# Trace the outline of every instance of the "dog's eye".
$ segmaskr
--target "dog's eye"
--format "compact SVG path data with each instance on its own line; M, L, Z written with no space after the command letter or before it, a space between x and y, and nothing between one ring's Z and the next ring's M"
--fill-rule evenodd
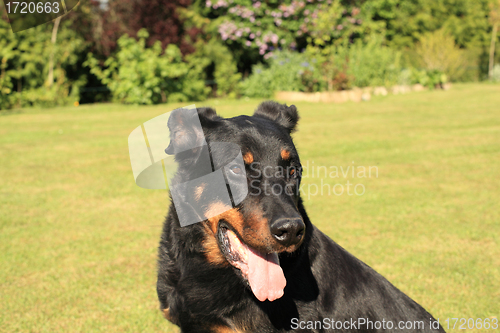
M230 167L231 172L236 175L238 175L242 174L242 169L241 167L237 165L234 165Z
M291 168L289 172L290 179L291 178L297 178L298 176L298 171L297 173L296 168Z

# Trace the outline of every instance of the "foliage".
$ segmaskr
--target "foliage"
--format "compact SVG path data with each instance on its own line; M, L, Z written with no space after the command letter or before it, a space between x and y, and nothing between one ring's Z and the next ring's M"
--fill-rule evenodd
M412 67L403 69L399 74L397 83L400 85L407 85L420 84L430 89L439 88L443 88L443 85L448 82L448 77L444 73L437 70L433 70L417 69Z
M446 74L451 80L455 80L461 77L465 71L466 61L464 51L458 48L452 36L447 34L442 28L432 33L429 33L423 36L417 45L415 50L418 57L418 61L417 66L431 71L438 71Z
M309 57L316 60L314 63L317 71L320 75L321 79L324 84L320 86L323 87L330 91L335 90L341 90L350 89L353 79L348 72L349 64L349 52L348 45L345 41L342 45L331 45L322 48L310 45L307 49L307 53Z
M352 46L349 51L349 68L348 72L353 78L353 85L357 87L378 86L391 86L397 83L398 77L401 71L400 64L400 53L383 45L381 39L375 38L363 45L360 40Z
M494 25L495 24L500 24L500 0L492 0L489 5L490 12L489 13L489 20L490 24Z
M211 40L207 42L198 44L199 52L195 55L210 61L214 66L213 78L216 84L216 95L219 97L237 98L239 94L239 83L241 80L241 75L237 70L237 65L230 52L227 47L223 45L220 41L215 40Z
M79 100L78 92L80 87L85 84L85 76L73 80L68 79L67 71L72 71L78 62L79 56L85 46L84 41L69 26L68 22L64 22L60 25L55 46L51 42L52 24L43 25L14 34L6 21L0 19L0 92L0 108L5 109L14 107L35 106L49 106L62 105ZM55 81L52 86L48 88L47 79L49 58L52 51L54 52L54 75Z
M307 56L296 52L284 51L280 51L273 54L269 61L269 65L267 68L264 64L259 64L253 67L253 73L246 80L242 82L241 87L244 95L250 97L262 97L267 98L271 97L275 91L285 90L286 91L309 91L321 88L315 86L320 84L320 78L319 74Z
M332 91L349 89L354 86L360 87L373 86L390 86L396 83L401 69L399 63L400 54L384 46L380 38L374 38L365 45L360 41L352 45L345 41L342 45L332 45L324 47L310 46L303 55L289 52L280 52L278 56L272 58L268 69L264 69L262 65L254 67L254 73L247 83L253 89L262 90L264 94L270 96L269 90L307 91L312 92L324 90ZM287 60L288 69L278 65L284 55ZM247 95L252 96L264 96L264 95L254 94L247 91ZM303 68L304 64L308 64L308 68ZM287 80L281 81L284 77Z
M376 22L372 20L358 7L352 5L346 0L344 5L341 0L333 0L319 5L317 13L310 21L306 19L306 22L310 22L308 25L309 32L308 45L318 46L337 45L345 45L347 41L351 44L357 40L366 40L373 36L382 34L384 30L384 26L382 22Z
M239 64L240 71L251 65L270 58L276 49L300 49L312 46L326 47L330 45L343 45L347 41L352 44L357 40L368 41L375 35L380 35L387 42L387 46L397 50L412 47L426 34L442 28L450 33L459 47L484 51L488 44L490 27L487 20L490 0L471 1L467 0L448 0L444 1L426 0L372 0L360 1L338 0L295 0L273 1L233 0L196 0L194 5L203 16L212 20L209 29L212 34L218 34L230 49Z
M380 38L373 38L368 44L364 44L360 41L350 46L347 42L342 45L331 45L323 48L310 46L304 54L287 51L275 52L269 62L269 68L261 64L254 66L253 73L242 85L245 95L251 97L271 97L273 92L282 90L289 91L299 91L314 92L326 90L332 91L349 89L354 86L360 87L373 86L391 86L397 83L401 68L399 64L399 53L383 46Z
M304 70L301 76L302 90L305 92L316 92L322 90L323 85L324 87L324 82L322 81L320 76L318 72L314 68L310 68Z
M476 80L486 73L487 65L486 53L489 46L491 26L488 22L489 4L492 0L479 0L475 1L465 0L446 0L442 1L428 0L367 0L359 7L368 20L385 24L384 35L389 47L398 50L409 49L413 51L415 44L430 34L441 29L451 36L459 48L466 49L467 55L461 73L451 73L450 78L455 81ZM411 62L412 66L423 66Z
M253 64L270 59L275 51L283 49L294 50L305 49L312 39L318 41L335 39L341 36L347 38L355 33L361 33L360 25L364 22L360 17L360 9L353 6L340 6L339 0L295 0L273 1L235 0L197 0L194 6L202 16L212 19L207 29L212 35L218 35L221 39L230 49L239 64L240 70L245 71ZM325 16L324 11L329 11Z
M309 56L318 60L315 70L322 75L320 84L310 90L326 87L330 90L348 89L353 86L393 85L397 83L401 68L401 55L396 49L412 45L420 39L422 47L417 50L420 64L412 64L418 68L423 68L428 82L441 82L443 72L454 81L463 76L467 64L464 53L454 44L457 40L462 47L484 41L484 32L489 28L483 17L480 24L474 23L487 13L487 0L480 0L475 5L462 0L457 0L450 4L425 0L416 0L410 3L398 0L373 0L361 2L353 2L336 0L326 1L303 1L265 2L245 0L227 1L205 1L203 15L211 18L222 40L226 42L237 58L242 51L250 54L257 51L265 60L271 58L277 48L294 48L298 45L306 43ZM255 73L260 70L259 76L263 80L269 73L260 65L253 69L254 75L246 84L256 80ZM460 34L446 35L444 29L456 29L461 26ZM430 55L420 51L433 44L436 48ZM277 81L272 77L267 77L266 82ZM303 77L307 85L307 74ZM289 90L298 89L290 85ZM434 34L425 34L437 30ZM437 20L436 15L442 18Z
M498 0L282 0L110 0L105 3L95 0L83 1L63 19L54 50L56 54L54 70L55 86L45 89L49 55L53 49L50 41L51 23L13 35L4 20L0 21L0 108L10 108L16 106L64 104L78 99L79 88L87 82L88 88L100 89L98 79L88 71L92 68L96 74L108 57L138 66L139 73L117 66L112 71L100 70L107 79L114 75L123 81L121 85L108 81L115 86L115 98L140 103L205 98L206 90L201 83L204 78L215 81L213 96L234 98L244 94L255 96L271 95L269 88L303 91L339 90L356 86L391 85L400 80L441 84L444 76L453 81L475 80L484 78L487 70L489 45L499 39L492 35L492 25L498 21ZM149 31L142 50L153 57L149 60L137 52L131 58L117 56L122 51L117 40L125 34L135 37L142 27ZM276 64L274 55L281 57L281 49L295 52L307 50L301 61L312 64L297 76L301 66L290 68L290 73L281 73ZM167 66L164 56L173 60L177 69L167 74L160 69ZM93 52L94 67L83 66L88 51ZM145 68L153 62L156 73L148 73ZM400 68L408 68L407 78L401 77ZM492 45L491 66L495 63L495 49ZM156 41L161 43L161 53L157 54ZM238 84L242 77L249 77L243 85ZM180 76L161 82L164 77ZM259 87L259 80L267 82ZM183 57L177 57L179 48Z
M363 2L360 7L362 13L375 22L382 22L385 26L385 37L388 41L390 46L399 49L410 46L419 41L422 36L429 32L433 32L442 28L451 33L459 47L476 47L480 45L487 45L489 28L487 20L490 0L448 0L444 1L426 0L371 0Z
M0 64L0 110L6 109L10 109L13 105L15 101L11 93L13 88L12 76L6 74L7 62L7 57L2 57ZM4 45L4 41L0 41L0 46Z
M366 17L358 7L352 7L349 11L347 5L343 5L340 0L335 0L322 6L319 12L310 25L310 35L308 42L307 51L313 57L318 59L318 69L322 74L322 79L326 84L328 90L344 90L355 86L362 87L370 85L385 85L393 81L397 74L392 73L399 70L397 61L399 56L394 52L382 46L382 39L383 25L375 22ZM389 71L392 75L389 80Z
M423 69L419 70L411 67L410 72L411 74L409 83L414 84L420 84L430 89L433 89L437 87L441 87L448 82L448 77L442 72L438 70L427 70Z
M184 55L194 52L194 42L200 30L195 27L185 27L184 21L179 12L190 5L191 0L110 0L105 3L95 0L81 1L79 6L70 15L73 22L73 28L81 33L91 45L91 51L99 58L109 57L118 47L118 39L125 34L135 37L140 29L144 28L149 32L146 45L151 46L159 40L164 50L169 44L176 44Z
M495 62L495 53L496 41L498 33L498 29L500 24L500 0L493 0L490 4L489 22L490 22L492 26L491 41L490 43L489 58L488 75L490 79L492 79L494 66Z
M194 100L202 100L206 98L208 92L203 80L203 68L207 65L205 60L194 57L188 57L187 61L183 61L179 48L173 44L169 44L163 53L161 43L157 41L150 49L146 47L147 32L144 28L138 32L139 41L126 35L121 37L118 41L118 50L116 56L109 57L104 64L105 69L101 68L97 59L90 53L85 64L91 68L91 72L97 76L111 91L115 100L125 103L136 104L155 104L163 102L170 102Z

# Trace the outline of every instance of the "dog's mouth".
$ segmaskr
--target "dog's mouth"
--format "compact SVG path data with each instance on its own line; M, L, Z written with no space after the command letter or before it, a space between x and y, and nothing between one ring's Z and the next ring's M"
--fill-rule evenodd
M286 282L282 268L280 266L277 252L267 253L261 253L243 243L233 231L224 226L219 226L218 236L221 249L229 263L241 271L242 276L246 279L253 293L258 300L262 302L266 300L273 301L282 297L284 293Z

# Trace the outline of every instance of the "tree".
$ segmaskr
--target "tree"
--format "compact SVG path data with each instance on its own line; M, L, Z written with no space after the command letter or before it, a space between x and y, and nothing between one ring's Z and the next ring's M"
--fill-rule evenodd
M407 47L411 48L425 34L444 28L453 36L457 45L462 48L467 48L478 45L486 46L489 40L487 31L489 30L488 22L484 18L488 16L488 6L491 0L414 0L370 0L363 2L360 8L362 13L377 22L385 22L385 36L390 46L400 49Z
M90 43L92 52L101 58L109 57L118 46L117 42L120 37L126 34L135 37L140 29L145 28L148 32L149 36L146 42L147 46L152 46L156 41L160 41L163 50L170 44L176 44L184 55L194 52L194 43L199 32L196 27L185 28L183 19L179 13L179 9L186 8L190 5L190 0L109 0L104 8L99 1L91 0L87 2L81 2L73 16L73 27L83 35L86 40Z
M488 73L490 80L493 76L494 60L495 48L495 44L497 36L497 30L500 23L500 0L496 0L490 4L490 16L489 18L492 25L492 33L490 46L489 59L489 69Z
M53 76L54 58L56 41L57 37L57 33L59 26L61 18L61 16L60 16L55 19L51 37L52 50L51 50L49 62L49 69L48 74L47 85L50 89L53 83Z
M71 102L78 101L78 89L85 81L84 77L79 77L72 79L68 77L67 72L77 66L80 52L84 49L84 42L73 29L69 28L69 22L62 20L57 32L57 48L52 41L53 26L49 24L42 25L17 33L13 33L8 23L0 18L0 109L6 109L16 106L20 107L33 105L42 106L49 106L65 104ZM49 74L52 70L52 84L50 88L47 83Z

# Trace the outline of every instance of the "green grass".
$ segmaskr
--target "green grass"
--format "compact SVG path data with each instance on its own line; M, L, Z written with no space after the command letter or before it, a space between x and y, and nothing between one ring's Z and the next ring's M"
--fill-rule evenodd
M313 223L344 247L377 270L442 321L448 318L485 318L498 316L500 312L500 141L500 86L481 84L454 85L451 91L434 91L376 98L367 103L326 104L296 103L301 115L299 130L294 136L303 163L327 166L377 166L378 177L305 178L304 186L315 184L363 184L365 195L320 195L306 197L306 206ZM127 136L136 126L179 105L143 107L115 105L91 105L47 110L26 110L0 116L0 332L176 332L160 315L155 291L156 251L162 223L168 207L167 191L141 189L134 184L128 156ZM221 115L251 114L259 100L206 102L216 108Z

